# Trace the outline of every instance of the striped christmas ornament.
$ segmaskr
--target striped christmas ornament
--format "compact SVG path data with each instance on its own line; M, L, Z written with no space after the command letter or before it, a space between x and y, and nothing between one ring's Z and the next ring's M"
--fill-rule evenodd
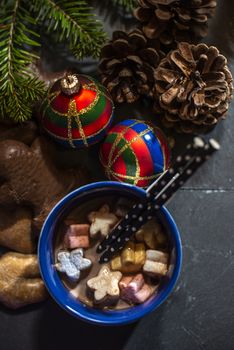
M129 119L121 122L114 126L108 133L106 138L101 146L100 153L100 160L105 169L106 174L109 179L134 184L140 187L146 187L158 176L168 168L170 154L169 147L165 138L160 129L148 123L139 120Z
M104 87L92 78L87 76L72 74L56 81L48 91L48 93L41 106L41 118L42 124L47 133L56 141L67 147L76 148L88 147L88 146L98 142L104 137L112 121L114 107L110 96Z

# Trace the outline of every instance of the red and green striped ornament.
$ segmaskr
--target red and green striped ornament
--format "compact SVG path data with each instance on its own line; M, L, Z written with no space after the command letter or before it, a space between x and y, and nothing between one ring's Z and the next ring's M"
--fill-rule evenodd
M100 160L105 170L107 177L111 180L130 183L142 187L146 187L168 168L170 155L169 148L167 141L160 129L149 123L139 120L129 119L121 122L114 126L108 133L106 138L101 146L100 153Z
M42 124L47 133L56 141L66 147L77 148L87 147L100 141L106 134L112 122L114 105L110 96L104 87L92 78L88 76L72 74L56 81L48 91L48 93L41 106L41 118Z

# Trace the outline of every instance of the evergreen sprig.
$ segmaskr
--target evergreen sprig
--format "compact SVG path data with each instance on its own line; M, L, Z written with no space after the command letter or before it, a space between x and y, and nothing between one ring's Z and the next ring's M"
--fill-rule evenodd
M71 50L79 59L89 55L95 57L99 55L101 45L106 41L106 35L103 30L101 24L91 12L91 8L87 4L85 0L70 1L68 0L30 0L0 0L0 116L6 116L16 121L24 121L31 118L33 104L42 97L45 92L44 84L39 79L35 77L30 67L32 62L38 58L37 52L40 45L40 28L45 25L50 33L59 33L58 40L68 42Z
M30 29L31 25L35 24L35 21L26 8L22 7L22 1L18 0L14 0L6 5L5 11L1 13L0 20L0 101L0 114L3 115L7 114L11 119L22 121L29 119L31 115L31 105L36 99L41 97L44 92L44 88L43 83L31 76L30 71L28 67L33 60L38 57L28 48L39 46L38 39L38 35Z
M48 32L57 31L60 33L59 37L59 41L68 40L72 51L75 56L80 59L86 56L98 57L100 52L101 45L106 41L106 34L102 29L102 25L91 12L92 8L87 5L86 1L82 1L82 0L74 2L65 0L58 1L52 0L33 0L33 8L38 14L37 19L45 23L48 27Z
M112 1L115 5L117 4L123 7L128 11L132 11L137 5L137 0L112 0Z

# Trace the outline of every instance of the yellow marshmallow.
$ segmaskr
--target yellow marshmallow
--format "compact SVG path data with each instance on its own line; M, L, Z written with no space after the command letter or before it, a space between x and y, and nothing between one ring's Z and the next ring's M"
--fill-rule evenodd
M129 273L136 272L140 271L145 261L145 247L143 243L138 243L136 244L132 242L128 242L128 243L125 247L120 255L118 255L111 260L111 266L112 270L118 270L125 273Z

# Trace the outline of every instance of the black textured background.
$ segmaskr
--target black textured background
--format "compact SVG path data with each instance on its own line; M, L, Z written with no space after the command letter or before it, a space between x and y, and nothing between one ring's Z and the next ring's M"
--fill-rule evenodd
M183 248L183 266L181 275L174 291L169 298L160 308L137 323L127 326L112 328L92 326L74 319L58 307L52 300L14 312L0 306L0 350L45 350L50 349L117 350L206 350L234 350L234 186L234 152L233 148L234 122L234 100L229 111L229 117L217 127L213 133L222 145L222 149L208 162L198 172L175 196L168 207L175 219L181 233ZM204 42L218 47L228 58L230 67L234 74L234 0L219 0L215 18L211 21L209 35ZM130 19L123 19L116 11L108 12L103 6L103 1L99 0L97 11L105 21L106 28L111 33L112 27L124 29L133 23ZM62 152L64 162L85 162L93 171L95 179L100 179L98 164L91 166L97 157L98 147L94 147L88 153L80 152L74 157L68 152ZM137 116L146 119L151 116L144 101L134 107L122 106L117 109L117 119ZM51 62L53 71L75 63L61 55L55 54L53 45L46 45L45 49L47 62ZM89 73L95 70L95 62L90 61L76 67L80 70ZM177 144L181 149L188 138L177 135Z

